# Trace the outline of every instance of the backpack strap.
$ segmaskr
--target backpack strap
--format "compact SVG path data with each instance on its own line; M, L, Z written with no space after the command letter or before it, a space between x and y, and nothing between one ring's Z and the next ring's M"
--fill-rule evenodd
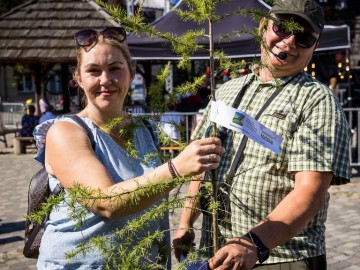
M70 115L65 116L70 118L73 120L83 128L90 140L92 148L95 149L95 142L93 134L91 130L87 125L78 115L74 114L70 114ZM51 191L50 189L51 195L56 196L60 194L60 193L64 191L64 189L61 185L60 183L56 185L56 187ZM46 222L46 220L43 221Z
M239 146L236 150L234 157L229 169L228 178L226 179L232 179L234 176L236 170L239 165L244 157L243 154L244 149L245 149L248 138L247 136L243 136ZM268 99L261 109L260 109L255 117L256 120L258 120L264 111L277 96L293 79L297 77L297 75L295 75L286 82L280 87L277 87L276 89L273 93ZM237 97L233 105L233 107L237 108L239 106L240 102L243 97L244 93L240 96L240 94L238 94L239 97ZM241 92L245 92L244 90Z
M73 120L83 128L90 140L92 148L95 149L95 142L94 137L92 132L88 126L78 115L74 114L70 114L70 115L65 116L71 118Z

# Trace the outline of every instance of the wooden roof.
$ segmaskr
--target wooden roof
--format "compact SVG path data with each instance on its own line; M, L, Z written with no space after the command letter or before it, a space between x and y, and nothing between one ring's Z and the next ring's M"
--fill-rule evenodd
M118 25L109 16L106 12L93 1L89 0L32 0L19 6L0 17L0 63L29 62L41 62L64 63L75 62L75 57L76 47L73 36L75 32L82 29L91 28L100 30L108 26Z

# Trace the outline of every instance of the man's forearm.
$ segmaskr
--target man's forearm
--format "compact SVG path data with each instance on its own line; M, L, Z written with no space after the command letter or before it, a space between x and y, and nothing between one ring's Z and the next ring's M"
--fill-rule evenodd
M187 195L188 197L184 204L184 209L181 214L180 220L179 227L185 228L189 227L193 227L194 222L196 221L199 216L201 212L199 208L199 200L197 197L201 185L201 181L197 180L199 176L193 179L195 180L190 182Z
M295 189L285 197L273 211L269 214L267 218L259 223L252 231L257 234L268 248L273 248L284 243L302 231L313 217L317 214L322 207L325 201L325 196L331 181L332 176L322 174L320 178L313 177L309 179L296 184Z

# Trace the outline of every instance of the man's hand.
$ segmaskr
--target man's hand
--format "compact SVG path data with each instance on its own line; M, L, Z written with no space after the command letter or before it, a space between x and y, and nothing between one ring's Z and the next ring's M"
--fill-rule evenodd
M187 227L181 227L179 226L173 237L173 239L174 253L177 260L180 261L180 257L182 253L185 257L187 255L189 251L194 245L195 234L193 228Z
M258 259L257 256L257 248L253 245L251 241L245 237L241 237L228 240L227 244L216 253L215 256L209 259L209 265L210 269L215 270L240 270L238 269L245 270L252 269Z

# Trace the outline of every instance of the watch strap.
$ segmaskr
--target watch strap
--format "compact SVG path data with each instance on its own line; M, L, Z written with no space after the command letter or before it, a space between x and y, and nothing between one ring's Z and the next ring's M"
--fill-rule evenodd
M258 252L257 251L258 259L259 263L263 263L264 261L268 259L270 250L261 240L256 234L250 231L244 236L248 238L249 238L256 248L257 248Z

